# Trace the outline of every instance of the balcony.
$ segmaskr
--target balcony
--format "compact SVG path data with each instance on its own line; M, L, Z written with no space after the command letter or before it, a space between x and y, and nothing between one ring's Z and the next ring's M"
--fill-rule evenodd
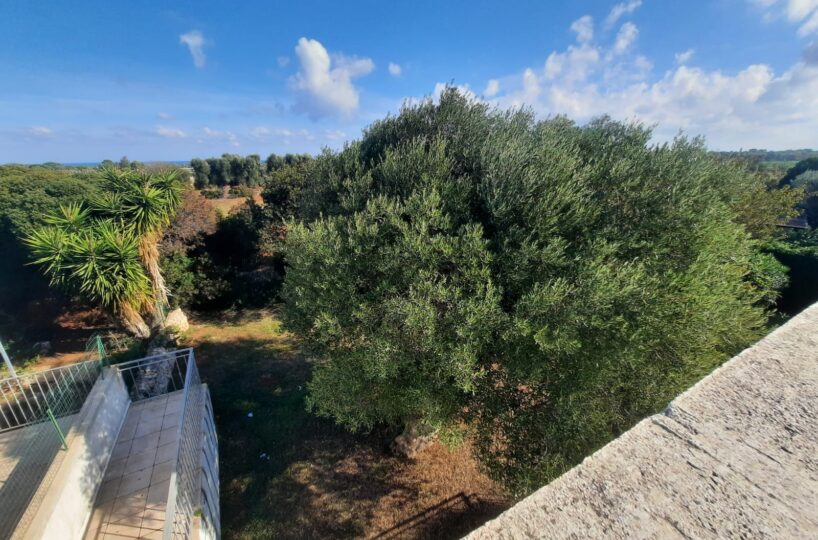
M215 539L220 537L218 497L218 449L208 388L200 381L192 349L184 349L107 367L95 360L0 381L0 537L17 539L196 538Z

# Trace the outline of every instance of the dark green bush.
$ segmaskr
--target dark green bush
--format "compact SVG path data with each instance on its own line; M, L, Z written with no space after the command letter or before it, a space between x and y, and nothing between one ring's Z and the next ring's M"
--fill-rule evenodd
M563 118L538 121L526 111L498 112L448 89L436 104L429 100L369 126L362 139L335 153L327 151L309 166L294 201L298 219L286 223L285 323L303 337L308 352L320 359L309 387L311 409L356 430L382 423L420 423L449 432L467 426L474 436L478 453L490 471L519 494L541 485L668 401L763 333L782 268L760 253L741 208L750 193L763 198L765 187L761 178L709 154L701 141L680 138L667 145L650 145L651 130L602 118L582 128ZM763 236L771 227L751 227Z

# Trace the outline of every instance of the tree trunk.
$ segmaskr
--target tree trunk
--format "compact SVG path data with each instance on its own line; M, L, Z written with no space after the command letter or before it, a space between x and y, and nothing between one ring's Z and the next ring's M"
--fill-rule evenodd
M151 333L149 327L139 312L130 305L125 304L120 307L117 314L120 321L127 331L136 337L141 339L145 339L149 338Z
M391 445L391 449L394 454L410 458L413 458L433 441L435 437L434 431L421 421L417 419L410 419L406 421L403 433L394 439Z
M159 261L160 257L156 235L150 234L144 237L140 242L140 250L143 261L152 282L155 302L154 309L154 315L155 323L158 327L164 321L165 315L165 309L168 305L168 293L166 284L161 272Z

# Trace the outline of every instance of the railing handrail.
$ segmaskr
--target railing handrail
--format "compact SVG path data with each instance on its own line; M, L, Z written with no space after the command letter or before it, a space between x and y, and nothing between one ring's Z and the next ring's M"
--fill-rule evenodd
M155 360L157 361L166 360L169 355L173 355L177 357L184 355L181 353L188 353L191 358L193 355L193 348L184 348L182 349L175 349L145 357L118 363L114 365L120 371L131 367L144 365L151 362L145 362L149 360Z
M58 418L78 411L92 385L89 376L95 380L102 372L102 363L98 360L89 360L49 369L27 373L0 380L0 432L6 432L40 422L49 420L48 409ZM67 396L70 401L70 406L66 407L64 400ZM83 390L77 388L78 376Z
M179 475L179 469L183 443L182 437L185 417L189 402L192 376L195 369L195 357L192 348L181 350L189 352L184 384L181 414L176 436L178 442L176 454L169 484L169 491L165 514L165 524L163 534L163 540L172 540L173 536L177 502Z
M0 385L8 382L15 383L25 379L67 369L75 369L79 366L95 362L99 364L100 360L96 359L85 360L64 365L37 371L25 372L16 376L7 377L0 380Z

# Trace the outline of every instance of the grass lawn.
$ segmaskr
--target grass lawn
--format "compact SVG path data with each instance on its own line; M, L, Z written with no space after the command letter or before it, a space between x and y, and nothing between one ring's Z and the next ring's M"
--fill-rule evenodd
M338 427L330 420L317 418L305 410L306 383L310 374L310 361L300 353L296 339L282 331L275 312L255 311L238 314L222 314L216 319L194 317L187 337L195 352L203 381L208 383L213 401L220 446L221 506L224 539L299 538L458 538L509 506L510 502L500 488L479 471L466 446L452 450L435 443L413 460L395 458L387 448L396 433L384 432L354 435Z

